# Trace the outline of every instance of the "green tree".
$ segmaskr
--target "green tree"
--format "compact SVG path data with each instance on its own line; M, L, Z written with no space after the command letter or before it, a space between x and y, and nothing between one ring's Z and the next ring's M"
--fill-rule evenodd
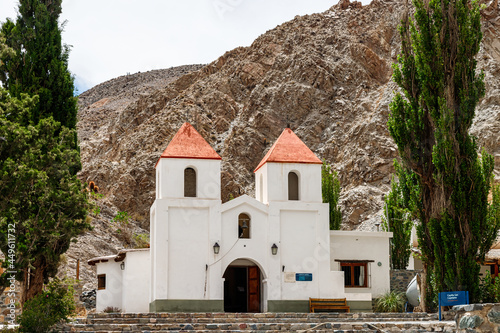
M43 333L51 331L51 328L56 324L69 321L68 317L75 311L74 290L72 285L72 281L61 281L56 278L49 283L44 291L35 297L27 301L22 313L19 318L20 327L19 331L29 333Z
M409 196L404 194L409 194L409 189L407 184L407 180L403 172L397 182L394 175L391 184L391 190L385 199L385 210L382 218L384 230L393 232L393 236L391 244L391 265L393 269L405 269L408 265L411 252L411 232L413 225L413 217L411 209L407 208L411 205L408 203ZM398 170L398 165L395 169Z
M21 100L11 97L9 93L0 88L0 231L0 250L7 256L3 266L8 269L0 277L0 284L4 286L8 284L8 278L14 276L21 284L21 305L42 291L43 284L48 282L49 277L55 276L60 258L77 236L90 227L86 220L88 201L88 195L75 173L81 168L79 152L75 149L77 145L75 131L62 126L51 118L40 120L38 124L25 126L21 125L30 115L30 110L37 102L37 97L22 96ZM17 272L12 276L11 271Z
M326 161L323 161L322 170L322 193L323 203L329 203L329 218L330 230L339 230L341 226L342 220L342 213L340 209L339 202L341 188L340 183L337 172L332 169L331 165L327 164Z
M482 37L478 2L465 0L414 0L415 13L412 18L406 13L399 28L402 42L398 65L393 64L393 78L404 94L397 93L390 105L391 112L388 123L389 131L396 143L405 173L410 177L416 177L418 190L413 192L416 197L411 200L418 203L414 212L418 218L417 232L426 274L423 289L429 291L432 297L437 291L468 290L472 301L477 301L479 294L479 261L483 260L497 234L500 219L492 210L497 203L488 206L487 198L492 183L493 157L485 152L479 157L475 138L469 134L477 103L485 91L482 73L477 73L475 57L479 50ZM432 298L424 298L423 309L428 310L427 301Z
M61 0L20 0L18 17L15 23L9 19L2 25L1 31L6 39L6 44L14 51L3 55L0 59L0 80L13 97L20 98L21 94L26 93L32 96L39 95L38 102L30 113L30 119L35 125L41 119L51 116L65 127L75 128L77 112L77 99L73 97L74 91L73 77L68 70L68 60L69 50L68 46L62 44L61 37L62 26L60 26L58 20L61 13Z

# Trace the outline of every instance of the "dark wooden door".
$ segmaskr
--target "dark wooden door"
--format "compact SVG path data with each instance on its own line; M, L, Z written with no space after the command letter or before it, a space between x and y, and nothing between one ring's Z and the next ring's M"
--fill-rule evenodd
M248 312L260 312L260 272L258 266L249 266L248 269Z

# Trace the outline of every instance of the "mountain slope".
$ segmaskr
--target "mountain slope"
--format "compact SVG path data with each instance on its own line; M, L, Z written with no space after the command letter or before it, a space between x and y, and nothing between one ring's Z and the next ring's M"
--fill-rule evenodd
M373 230L383 211L382 195L389 190L393 159L397 156L397 149L387 130L388 105L396 87L391 81L391 64L396 61L400 42L397 28L406 2L374 0L368 7L345 0L322 13L297 17L259 36L250 47L238 48L228 52L212 63L177 78L152 86L127 84L126 76L111 84L112 88L96 87L81 95L79 131L83 166L80 176L83 181L95 181L109 202L119 210L131 213L144 229L149 227L149 208L154 199L154 166L160 155L183 122L190 121L222 157L222 200L245 193L254 194L253 170L285 127L289 125L295 132L320 158L332 163L341 176L344 229ZM478 109L472 130L481 145L495 156L495 178L500 181L500 25L498 1L492 1L483 12L484 39L478 60L480 69L484 69L487 92Z

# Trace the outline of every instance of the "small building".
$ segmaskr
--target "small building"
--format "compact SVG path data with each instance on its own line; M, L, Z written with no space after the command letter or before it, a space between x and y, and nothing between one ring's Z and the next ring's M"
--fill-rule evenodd
M171 141L156 164L156 198L150 210L150 249L121 251L118 255L92 259L88 263L96 265L100 285L97 295L97 312L107 307L117 307L127 312L308 312L308 298L346 298L353 309L371 310L371 299L389 290L389 233L329 231L329 204L322 203L321 182L321 161L289 128L285 129L255 170L256 198L244 195L223 204L221 200L220 156L214 150L189 123L185 123Z

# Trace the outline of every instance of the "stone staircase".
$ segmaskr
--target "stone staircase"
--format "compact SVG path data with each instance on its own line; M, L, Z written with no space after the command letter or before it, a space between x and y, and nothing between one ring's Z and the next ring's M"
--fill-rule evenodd
M277 332L341 332L345 333L360 332L455 332L455 321L437 321L437 314L415 313L277 313L137 313L110 314L100 313L98 314L89 314L87 318L77 319L70 323L58 327L57 332L92 332L96 333L107 332L264 332L268 333Z

